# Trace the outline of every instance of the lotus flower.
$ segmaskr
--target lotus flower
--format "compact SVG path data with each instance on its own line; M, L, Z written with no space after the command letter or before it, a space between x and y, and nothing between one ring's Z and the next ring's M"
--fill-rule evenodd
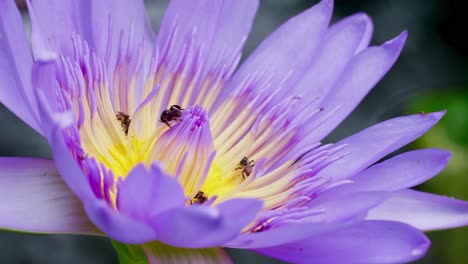
M333 144L320 143L356 106L393 65L404 45L406 32L380 46L369 47L373 29L371 20L364 14L355 14L329 26L333 2L325 0L288 21L274 32L238 67L242 48L252 25L258 2L250 0L200 1L174 0L170 3L156 38L148 22L142 1L45 0L28 3L32 31L30 49L19 12L12 0L0 1L0 101L26 123L49 141L54 160L31 158L0 158L0 227L24 232L85 234L111 237L123 259L127 257L121 248L137 249L143 262L230 262L222 247L247 249L286 261L301 263L390 263L411 261L424 255L430 243L422 231L463 226L468 223L468 206L466 202L408 189L433 177L446 166L451 154L443 150L429 149L407 152L376 164L382 158L417 138L433 126L445 113L439 112L395 118L378 124Z

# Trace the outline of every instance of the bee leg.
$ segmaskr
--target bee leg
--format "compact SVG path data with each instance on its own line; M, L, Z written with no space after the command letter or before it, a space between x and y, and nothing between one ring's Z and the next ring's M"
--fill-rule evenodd
M247 176L244 170L242 173L243 180L244 179L245 180Z
M164 123L170 128L171 130L172 128L168 121L166 120L162 121Z

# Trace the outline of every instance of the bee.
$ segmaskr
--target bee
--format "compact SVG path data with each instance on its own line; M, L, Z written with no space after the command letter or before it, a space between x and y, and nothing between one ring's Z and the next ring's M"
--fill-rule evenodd
M117 112L116 115L117 120L120 122L122 128L125 133L125 135L128 135L128 132L131 121L130 116L122 112Z
M246 157L243 157L241 161L239 163L235 170L239 170L242 169L242 175L244 179L249 176L252 172L253 168L255 165L254 160L250 160Z
M198 191L196 195L191 199L189 201L190 205L195 204L201 204L205 203L208 199L208 196L202 191Z
M185 110L178 105L171 105L170 108L163 111L160 117L160 122L162 122L166 124L169 128L172 128L169 122L174 121L180 121L182 116L182 111Z

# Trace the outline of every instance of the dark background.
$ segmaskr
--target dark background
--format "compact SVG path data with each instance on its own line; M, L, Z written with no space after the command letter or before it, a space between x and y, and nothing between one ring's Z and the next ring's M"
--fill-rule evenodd
M468 200L468 188L466 159L468 152L465 136L467 115L468 55L466 12L462 7L462 1L431 0L335 0L334 20L336 20L360 11L368 13L373 18L375 29L373 44L379 44L397 35L404 29L409 30L409 37L402 55L393 68L349 118L329 137L330 141L342 138L378 122L395 116L426 111L449 109L448 114L440 124L430 133L410 147L441 147L454 151L454 157L448 169L436 179L422 186L425 190ZM107 239L81 236L51 235L33 235L0 231L0 263L117 263L118 261L110 243ZM0 105L1 134L0 143L0 156L50 157L50 151L46 142L31 129ZM315 4L318 1L292 0L263 0L253 30L246 47L245 54L249 54L266 35L290 17ZM434 232L429 234L433 245L426 257L417 263L464 263L467 259L468 232L467 228ZM236 263L250 262L255 263L281 263L247 251L229 250ZM146 1L153 25L156 29L168 1Z

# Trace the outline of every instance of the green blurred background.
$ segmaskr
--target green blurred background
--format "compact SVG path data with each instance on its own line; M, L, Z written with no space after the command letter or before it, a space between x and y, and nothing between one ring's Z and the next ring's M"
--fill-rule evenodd
M342 138L380 121L400 115L448 109L448 113L438 125L423 137L404 149L436 147L452 150L453 156L448 168L435 178L418 187L418 189L468 200L468 130L468 50L466 12L462 7L462 1L445 0L335 0L334 21L362 10L373 18L375 29L373 44L379 44L395 36L406 28L409 32L409 37L402 55L388 75L379 83L356 110L327 140L332 141ZM50 235L33 235L5 232L0 232L0 263L119 263L108 239L80 236ZM50 151L45 141L0 104L0 118L2 126L2 137L0 137L0 156L17 156L50 157ZM244 53L249 54L266 35L290 17L315 4L318 1L294 0L263 0L252 32ZM429 233L433 246L426 257L415 263L468 263L468 227ZM237 263L282 263L247 251L227 250ZM155 29L158 25L167 3L166 1L147 1L147 6Z

